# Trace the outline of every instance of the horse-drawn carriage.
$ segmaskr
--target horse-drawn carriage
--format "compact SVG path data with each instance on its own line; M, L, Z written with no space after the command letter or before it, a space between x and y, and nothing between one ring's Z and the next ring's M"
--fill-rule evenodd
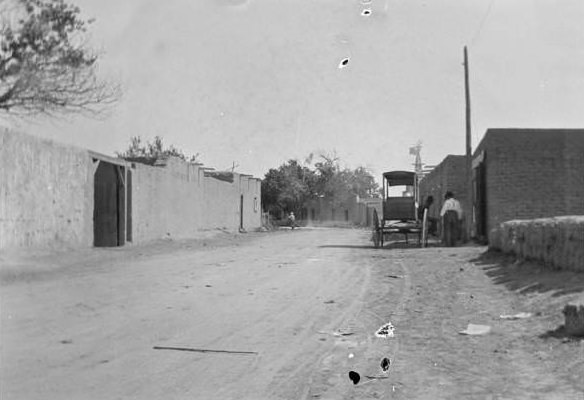
M408 235L413 234L418 236L418 244L423 247L427 244L428 224L428 218L426 207L422 213L418 213L418 207L420 207L420 200L418 176L414 172L406 171L391 171L383 174L383 193L382 210L381 217L375 209L373 215L373 233L372 237L375 247L382 247L386 238L390 235L396 233L405 235L406 244L408 241ZM395 189L398 187L404 187L404 190L396 196Z

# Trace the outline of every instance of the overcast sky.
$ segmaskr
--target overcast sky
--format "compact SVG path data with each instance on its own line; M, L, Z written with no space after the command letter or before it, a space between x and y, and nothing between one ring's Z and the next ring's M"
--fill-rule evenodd
M19 125L20 130L109 154L126 149L131 135L150 140L156 135L188 153L199 153L206 166L225 169L237 163L237 171L261 176L291 158L303 159L311 152L336 152L346 167L368 166L378 180L383 171L414 168L407 149L421 139L423 163L437 165L447 154L465 154L463 46L469 46L471 80L473 148L489 127L584 127L584 0L273 0L71 0L81 7L84 16L97 18L90 31L92 45L103 51L99 74L121 82L125 95L111 115L102 121L80 118ZM345 57L350 59L344 69L338 66ZM362 17L362 10L371 8L371 15Z

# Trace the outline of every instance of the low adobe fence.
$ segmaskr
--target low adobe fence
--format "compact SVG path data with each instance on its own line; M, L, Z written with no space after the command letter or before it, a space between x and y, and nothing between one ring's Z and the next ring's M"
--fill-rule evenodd
M528 220L514 220L505 222L490 232L489 247L496 250L514 254L521 259L529 259L538 261L554 269L558 269L584 272L584 216L564 216L560 217L546 218Z

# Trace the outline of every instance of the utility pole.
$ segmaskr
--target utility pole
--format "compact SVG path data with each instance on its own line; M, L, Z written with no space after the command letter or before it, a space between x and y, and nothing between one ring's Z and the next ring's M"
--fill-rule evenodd
M469 76L469 68L467 47L464 45L464 64L465 86L466 121L466 181L467 197L468 201L466 213L466 234L468 239L470 239L472 226L473 206L472 174L471 133L471 110L470 99Z

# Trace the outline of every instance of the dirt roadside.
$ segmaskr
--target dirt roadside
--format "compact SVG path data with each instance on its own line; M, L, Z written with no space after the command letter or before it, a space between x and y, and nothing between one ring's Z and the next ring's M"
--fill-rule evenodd
M104 398L177 399L355 399L378 398L417 399L583 399L584 387L584 342L565 337L561 330L563 304L584 297L584 274L549 272L532 264L517 264L507 257L485 254L485 247L437 248L418 249L392 245L382 249L371 249L367 231L347 229L303 229L242 235L214 234L188 241L171 241L118 249L95 249L56 254L0 255L1 291L2 399ZM216 354L153 350L154 345L250 351L258 354ZM470 323L491 326L490 333L479 336L463 336L458 333ZM374 331L389 321L395 328L394 338L377 338ZM501 320L500 315L528 312L533 315L527 319ZM378 365L384 356L392 360L388 373L383 373ZM358 371L362 380L355 386L348 377L348 371Z

